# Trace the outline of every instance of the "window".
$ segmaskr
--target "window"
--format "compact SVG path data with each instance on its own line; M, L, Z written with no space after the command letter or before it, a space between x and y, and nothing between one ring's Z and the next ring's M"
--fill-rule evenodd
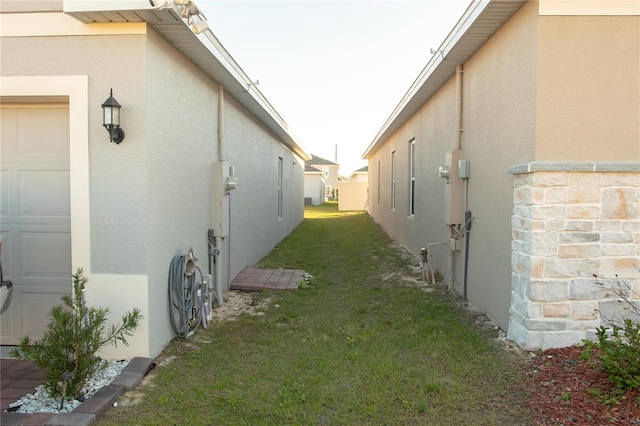
M328 200L332 200L333 198L333 189L332 185L325 185L325 199Z
M394 151L392 152L391 163L391 210L395 210L396 205L395 200L396 202L396 152Z
M278 181L277 185L278 197L278 219L283 219L283 158L279 156L278 163Z
M377 204L380 205L380 197L381 191L380 187L381 181L381 173L380 175L381 169L381 163L382 162L378 161L377 176Z
M416 163L415 156L415 139L412 139L409 143L409 206L409 215L414 217L415 207L415 175L416 170L415 163Z

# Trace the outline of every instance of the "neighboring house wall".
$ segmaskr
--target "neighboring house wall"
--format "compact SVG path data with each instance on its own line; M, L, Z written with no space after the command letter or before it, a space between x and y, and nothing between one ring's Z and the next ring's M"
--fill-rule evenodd
M628 93L639 93L638 65L638 16L540 16L541 2L527 2L463 64L461 148L470 165L466 203L473 216L469 240L467 297L474 307L488 315L497 326L509 331L509 337L527 349L569 345L581 341L601 319L585 312L598 304L601 295L585 288L593 273L615 280L614 264L634 286L639 280L637 266L638 222L639 100ZM389 234L416 254L429 244L448 241L452 235L444 221L445 182L438 177L438 166L444 165L446 152L454 149L456 80L455 74L410 117L369 154L370 214ZM439 272L452 279L453 289L464 292L464 236L450 264L448 244L433 246L433 260ZM416 140L416 198L414 216L409 212L409 143ZM395 156L395 210L392 206L392 160ZM607 212L612 209L620 214L612 218ZM585 167L594 173L584 178Z
M306 165L318 170L324 173L324 183L325 191L321 204L334 196L338 188L339 178L339 165L323 158L313 155L311 159L306 162ZM315 193L315 185L309 189L309 193Z
M337 165L332 165L328 166L321 166L323 167L327 167L328 169L326 181L326 185L330 185L333 189L334 191L338 188L339 176L339 166ZM320 166L317 167L320 168Z
M304 198L311 198L311 205L321 205L325 200L325 187L324 178L321 173L305 173L304 178Z
M231 195L231 204L232 218L230 239L232 247L232 277L248 266L254 265L303 220L304 210L303 202L304 188L303 169L305 165L262 127L233 99L227 97L226 122L225 126L227 145L227 161L235 166L240 185ZM278 218L278 158L282 158L283 170L283 206L282 219Z
M444 220L444 181L438 177L438 167L444 163L445 153L452 148L455 125L454 119L455 103L455 81L452 79L425 105L412 117L378 150L369 159L369 182L370 192L369 213L389 234L416 254L420 253L420 249L432 243L448 240L449 236ZM409 215L408 195L409 191L409 144L413 139L416 143L416 192L414 216ZM441 246L433 250L434 262L445 275L447 262L446 250ZM392 160L395 156L395 191L392 180ZM395 192L395 210L392 206ZM449 111L439 115L437 111Z
M366 172L357 172L359 173L354 173L351 178L351 182L363 183L367 183L368 181L368 173Z
M27 101L32 97L68 99L70 120L70 159L72 260L68 275L78 267L84 267L89 280L87 295L88 303L110 308L115 321L125 311L138 306L144 316L143 324L130 341L130 347L107 348L105 357L156 356L173 336L168 320L167 277L171 258L184 254L192 247L203 272L207 272L207 229L211 227L212 163L218 159L218 122L219 86L146 23L94 24L87 26L62 13L47 14L47 22L54 22L67 33L47 37L48 26L36 28L42 36L15 35L16 31L30 31L5 26L2 40L0 93L4 100ZM235 168L241 185L230 194L231 231L222 244L221 253L223 287L245 267L256 263L303 220L303 175L304 159L288 150L277 137L227 92L224 103L224 126L227 162ZM122 106L121 124L127 136L121 144L110 143L102 122L101 105L108 96L110 88ZM282 214L278 218L278 163L281 158L283 175Z

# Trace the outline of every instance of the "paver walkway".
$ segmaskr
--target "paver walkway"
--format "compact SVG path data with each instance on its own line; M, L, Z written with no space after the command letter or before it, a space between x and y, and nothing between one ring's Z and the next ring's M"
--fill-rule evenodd
M252 268L248 267L241 271L231 283L231 290L251 291L272 290L296 290L299 284L304 278L305 271L301 270L285 269L268 269Z
M25 361L20 361L16 359L0 359L0 412L8 409L9 405L25 395L34 391L36 387L43 383L44 373L36 367L33 362Z

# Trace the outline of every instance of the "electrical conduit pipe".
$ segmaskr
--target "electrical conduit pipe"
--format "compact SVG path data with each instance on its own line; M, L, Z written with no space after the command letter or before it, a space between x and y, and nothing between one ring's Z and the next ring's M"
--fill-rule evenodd
M462 64L456 64L456 100L455 133L454 150L461 150L461 136L463 131L462 126L462 88L463 66ZM448 251L448 267L447 286L451 291L454 287L455 267L455 252L452 246ZM455 236L454 225L449 225L449 239L452 240ZM451 176L452 180L458 177L456 176Z
M219 235L214 235L214 247L215 257L214 261L215 277L215 285L216 299L219 307L223 306L222 268L222 259L221 257L222 241L223 236ZM219 84L218 115L218 161L223 162L225 159L224 122L224 86Z

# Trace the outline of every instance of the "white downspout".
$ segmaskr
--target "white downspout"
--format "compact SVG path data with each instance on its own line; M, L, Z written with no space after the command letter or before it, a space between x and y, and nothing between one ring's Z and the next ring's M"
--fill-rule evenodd
M456 64L456 105L455 128L455 135L454 150L461 150L462 120L462 86L463 64ZM455 262L455 251L453 247L449 247L448 254L448 267L447 286L449 290L453 290L454 284ZM449 240L453 241L456 236L455 234L454 225L449 225Z
M216 260L214 263L215 273L215 285L216 297L219 307L223 306L222 268L222 258L221 254L222 246L222 235L214 235L214 244ZM224 86L219 84L218 116L218 161L223 162L225 157L224 136ZM217 188L213 190L221 190Z
M218 115L218 161L222 162L225 161L226 154L225 152L224 129L224 86L219 84L219 92Z
M462 88L463 66L462 64L457 64L456 67L456 130L455 149L460 151L461 147L461 136L463 131L462 126Z

